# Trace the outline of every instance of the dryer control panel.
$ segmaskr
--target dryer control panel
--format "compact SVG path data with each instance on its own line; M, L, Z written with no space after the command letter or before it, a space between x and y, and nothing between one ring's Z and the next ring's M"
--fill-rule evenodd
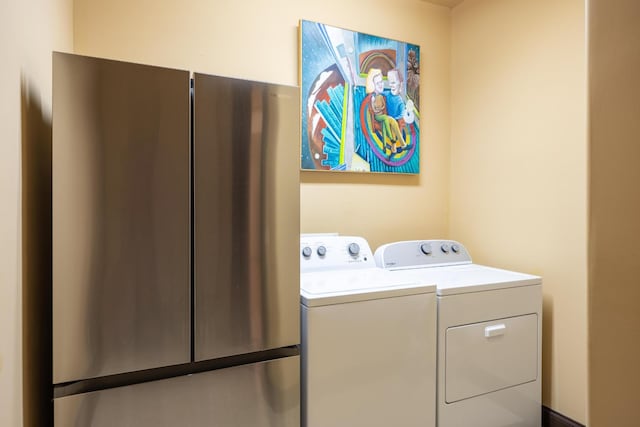
M362 268L374 268L376 265L372 251L368 243L365 238L354 236L343 236L335 234L302 234L300 237L300 269L302 273L316 271Z
M471 264L472 262L470 255L464 246L457 241L449 240L416 240L412 241L403 241L386 244L378 248L375 252L375 260L378 267L389 269L421 268L428 267L434 267L448 265Z

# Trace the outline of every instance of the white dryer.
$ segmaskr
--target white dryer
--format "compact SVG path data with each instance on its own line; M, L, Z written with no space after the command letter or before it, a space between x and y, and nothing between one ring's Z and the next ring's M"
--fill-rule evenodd
M402 273L402 279L436 283L438 307L437 406L437 427L539 427L541 423L541 357L542 281L541 277L474 264L464 246L457 242L446 240L396 242L382 246L374 252L377 265L393 272Z
M376 267L373 254L366 240L360 237L329 235L302 235L300 260L301 268L301 359L302 363L301 390L302 427L387 427L391 426L416 427L435 427L436 341L436 308L435 285L419 280L410 282L388 271Z

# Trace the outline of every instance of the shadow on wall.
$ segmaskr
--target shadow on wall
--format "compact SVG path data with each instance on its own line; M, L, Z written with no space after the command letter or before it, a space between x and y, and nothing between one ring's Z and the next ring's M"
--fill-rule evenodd
M552 361L553 350L552 346L553 340L553 299L547 294L543 299L543 312L542 316L543 321L542 330L543 343L542 352L542 364L543 368L542 377L542 390L543 404L550 405L552 400L552 394L553 392L551 387L552 369L553 364Z
M44 114L37 88L23 75L21 81L21 109L22 185L21 192L22 214L22 289L23 411L24 427L49 427L53 425L52 386L52 212L51 204L52 198L51 164L52 160L52 128L51 119Z
M410 186L420 186L420 175L412 175L385 173L368 173L324 171L301 171L300 178L301 183L315 183L332 184L362 184L385 185Z

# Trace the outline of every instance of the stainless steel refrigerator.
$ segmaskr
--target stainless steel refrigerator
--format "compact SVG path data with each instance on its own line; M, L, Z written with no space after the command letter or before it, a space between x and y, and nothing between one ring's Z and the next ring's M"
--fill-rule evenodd
M53 399L55 427L270 426L291 427L300 425L299 406L299 93L295 88L62 53L53 53Z

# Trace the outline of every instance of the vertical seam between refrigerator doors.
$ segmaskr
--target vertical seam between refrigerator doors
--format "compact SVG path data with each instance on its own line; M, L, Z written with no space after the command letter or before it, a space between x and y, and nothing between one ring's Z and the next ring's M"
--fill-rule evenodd
M190 257L190 272L189 276L190 290L190 361L195 362L195 208L195 193L194 184L195 162L194 155L195 149L194 126L194 80L192 72L189 79L189 167L190 172L189 176L190 196L190 239L189 243Z

